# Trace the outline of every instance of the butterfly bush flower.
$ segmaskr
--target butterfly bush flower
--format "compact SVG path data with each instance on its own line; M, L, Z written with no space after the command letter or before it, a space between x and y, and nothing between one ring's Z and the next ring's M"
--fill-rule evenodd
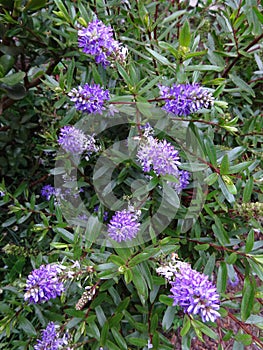
M26 286L26 291L24 295L24 299L30 303L42 303L61 295L64 290L64 286L59 277L59 273L61 272L60 266L55 264L53 265L50 264L46 265L41 265L39 269L33 270L27 279Z
M214 322L220 315L218 311L220 307L220 300L219 295L216 290L216 286L208 279L208 276L192 269L188 263L181 262L172 263L173 268L170 272L174 273L170 282L172 287L170 296L173 300L173 305L179 305L186 313L200 316L203 322L213 321ZM164 271L158 273L164 274ZM170 279L172 277L168 275Z
M94 84L90 85L85 83L84 87L80 86L77 88L73 88L68 94L71 101L75 103L76 109L90 114L102 114L102 111L105 110L104 103L110 99L109 92L108 90L104 90L99 84Z
M83 131L73 126L64 126L64 127L60 129L60 134L58 140L59 145L67 152L74 154L83 154L81 153L86 152L90 155L92 152L96 152L100 149L95 145L95 140L93 136L89 135L85 135Z
M110 61L117 60L121 62L124 62L127 56L127 49L123 47L120 43L113 38L113 30L110 26L106 26L102 21L96 19L89 23L87 27L82 29L78 31L78 47L82 48L83 52L90 55L94 57L97 64L101 63L104 68L110 65Z
M140 223L138 222L138 218L140 214L140 211L134 211L131 207L127 210L117 211L114 215L110 221L108 225L108 233L109 237L118 242L124 241L131 240L136 237L139 231L140 227Z
M209 108L213 105L214 99L211 93L206 89L202 87L198 84L174 84L171 88L161 85L159 86L161 98L165 100L165 104L163 108L166 112L172 113L179 116L187 116L197 111L202 108Z
M151 133L147 128L137 152L137 158L144 172L150 172L152 169L157 176L166 175L171 175L175 177L179 182L168 183L179 193L185 188L186 188L189 182L190 174L186 171L182 171L177 167L181 164L178 151L175 149L173 145L165 140L159 140L153 137Z
M59 350L64 348L64 346L68 345L68 334L66 334L61 338L56 330L56 326L53 322L49 322L46 328L42 332L42 338L37 340L37 344L34 346L34 350Z

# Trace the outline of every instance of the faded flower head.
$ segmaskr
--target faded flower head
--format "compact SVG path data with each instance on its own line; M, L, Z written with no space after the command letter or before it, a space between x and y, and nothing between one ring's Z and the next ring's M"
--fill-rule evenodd
M41 265L39 269L34 269L28 277L26 283L26 291L24 295L24 299L30 303L42 303L61 295L64 290L64 286L59 278L59 274L61 271L60 266L55 264L53 265L50 264L46 265Z
M56 330L56 326L53 322L49 322L46 328L42 332L42 338L37 340L37 344L34 346L34 350L59 350L63 348L64 348L64 346L68 345L68 334L66 334L61 338Z
M189 182L190 174L186 171L180 171L178 167L181 164L179 154L173 145L165 140L159 140L155 138L151 135L149 127L148 126L145 130L144 136L141 141L137 154L137 158L144 172L150 172L152 169L156 175L170 175L174 176L177 180L177 182L168 182L178 193L180 193L182 189L186 188Z
M74 154L83 154L81 153L86 152L89 154L93 152L97 152L99 149L95 144L95 140L93 136L89 135L85 135L83 131L73 126L64 126L60 131L60 136L59 134L58 142L63 149L67 152Z
M78 46L83 49L83 52L92 56L94 56L96 63L101 63L104 68L108 66L113 59L121 62L125 60L127 55L126 49L122 47L120 43L113 38L113 30L110 26L106 26L101 20L96 19L88 24L87 28L83 28L78 31Z
M127 210L117 211L111 219L109 224L108 225L108 231L109 237L118 242L124 241L131 240L136 237L139 231L140 227L140 223L138 222L138 218L140 214L139 211L135 211L130 208L131 209Z
M208 279L208 276L193 270L189 264L182 262L176 262L174 265L175 271L173 271L174 275L174 280L170 282L172 287L170 297L174 300L173 305L180 305L186 313L200 316L203 322L213 321L214 322L220 315L218 311L220 307L220 300L219 295L216 290L216 286Z
M110 99L109 92L110 91L102 89L99 84L94 84L90 85L86 83L83 87L79 85L78 89L74 88L68 93L70 100L74 102L76 109L90 114L102 114L102 111L105 110L104 103Z
M197 111L202 108L210 108L213 104L214 98L210 92L206 89L202 87L198 84L174 84L171 88L161 85L159 86L160 92L160 96L165 100L165 104L163 108L166 112L172 113L179 116L187 116Z

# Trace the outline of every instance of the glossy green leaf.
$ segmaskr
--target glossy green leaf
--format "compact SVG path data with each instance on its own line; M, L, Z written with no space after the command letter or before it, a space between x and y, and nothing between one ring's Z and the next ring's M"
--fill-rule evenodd
M18 73L14 73L1 78L0 77L0 82L1 82L7 85L12 86L17 84L21 82L24 78L26 74L25 72L16 72Z
M218 270L217 277L217 289L219 293L224 293L226 289L227 285L227 269L226 264L225 262L221 262Z
M229 168L229 161L228 156L226 153L223 157L223 158L220 165L220 174L223 175L228 174Z
M254 300L255 294L254 283L248 278L250 277L245 277L244 281L244 285L242 291L241 311L241 317L244 322L250 315L254 304Z
M249 203L251 199L253 189L254 181L253 177L250 177L247 181L244 187L243 194L243 202L245 203Z
M189 22L186 20L183 24L183 25L180 30L179 38L179 42L180 46L185 47L190 47L191 38L190 27Z

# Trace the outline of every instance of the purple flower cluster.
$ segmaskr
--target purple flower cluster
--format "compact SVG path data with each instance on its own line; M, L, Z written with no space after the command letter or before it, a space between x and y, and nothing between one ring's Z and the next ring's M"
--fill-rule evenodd
M74 88L68 93L70 100L74 102L76 109L90 114L102 114L102 111L105 110L104 103L110 99L109 92L110 91L102 89L99 84L94 84L90 85L86 83L83 87L79 85L78 89Z
M176 266L176 271L174 271L174 281L170 281L172 288L170 297L174 299L173 305L180 305L186 313L201 316L202 321L206 322L210 321L214 322L220 315L218 311L220 307L220 299L215 287L211 281L209 281L208 276L192 269L190 265L186 263L178 262Z
M49 322L46 328L42 332L42 338L37 340L37 344L34 346L34 350L57 350L61 349L65 346L63 345L68 345L67 337L68 338L67 334L65 334L61 339L56 331L56 327L54 323L53 322Z
M178 179L178 182L168 183L179 193L188 185L190 176L187 171L180 171L177 167L181 164L178 151L174 147L173 145L165 140L161 141L155 138L151 135L147 134L147 136L142 141L137 153L137 158L142 167L144 172L150 172L152 169L156 175L171 175Z
M41 190L41 196L47 200L51 200L50 199L52 195L56 195L56 190L53 186L49 185L45 185Z
M95 140L93 136L87 135L85 135L83 131L74 127L75 126L66 126L60 129L60 135L58 139L58 142L63 149L67 152L74 154L81 154L84 152L88 152L88 154L93 153L91 152L96 152L100 149L95 145Z
M108 233L109 237L118 242L124 241L131 240L136 237L138 233L140 228L140 224L138 221L138 213L135 212L130 210L124 210L120 211L117 211L114 215L110 221L108 225Z
M202 87L198 84L174 84L171 88L161 85L159 86L160 92L160 96L165 100L165 104L163 108L166 112L172 113L179 116L187 116L197 111L202 108L209 108L213 105L214 99L211 93L206 89Z
M94 56L96 63L101 63L105 69L110 63L109 58L114 59L119 59L120 61L124 61L126 57L126 50L122 47L118 41L114 40L113 35L113 31L111 27L106 25L101 21L96 19L89 23L87 28L83 28L78 31L78 44L80 48L82 48L84 53Z
M64 290L64 285L60 280L58 275L61 271L58 265L54 264L54 265L49 264L47 265L41 265L39 269L33 270L27 279L26 286L26 291L23 298L31 303L42 303L61 295Z

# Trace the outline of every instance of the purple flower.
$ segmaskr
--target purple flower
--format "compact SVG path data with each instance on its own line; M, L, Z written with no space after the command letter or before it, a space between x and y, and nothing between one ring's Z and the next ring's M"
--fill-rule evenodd
M118 41L114 40L113 35L113 31L111 27L106 25L101 21L97 19L89 23L87 28L83 28L78 31L78 46L83 49L83 52L92 56L94 56L96 63L101 63L105 69L110 63L109 58L113 59L117 59L122 62L124 61L127 55L126 49L122 47Z
M107 221L108 219L108 213L106 210L103 214L103 221ZM97 213L98 213L99 209L99 205L96 205L94 208L94 212Z
M186 171L180 171L177 167L181 164L178 151L174 147L173 145L165 140L161 141L155 138L150 134L148 132L148 126L146 132L147 137L143 139L137 153L137 158L142 167L144 172L150 172L152 169L156 175L171 175L178 179L178 182L168 182L178 193L188 185L190 174Z
M57 297L61 295L64 290L64 285L60 280L58 276L61 270L58 265L54 264L54 265L49 264L47 265L41 265L39 269L33 270L27 279L26 286L26 291L24 295L24 299L29 301L31 303L41 303Z
M100 149L95 145L95 140L93 136L88 135L86 136L83 131L78 129L73 126L64 126L60 131L60 135L58 139L58 142L63 149L67 152L74 154L81 154L84 152L88 152L88 154L93 153L91 152L96 152Z
M228 284L232 287L236 287L240 282L239 278L236 272L234 272L234 275L231 279L229 276L227 283L228 281Z
M67 340L68 336L66 333L61 339L56 331L56 327L54 323L53 322L49 322L46 328L46 329L42 330L42 338L37 340L37 344L34 346L34 350L57 350L62 349L64 345L68 345L68 341Z
M177 262L176 266L176 271L174 271L174 276L175 280L170 282L172 286L170 297L174 299L173 305L180 305L186 313L201 316L203 322L211 321L214 322L220 315L218 311L220 307L220 299L215 287L212 282L208 280L208 276L193 270L189 264L181 262Z
M165 100L165 104L163 108L166 111L174 114L180 116L187 116L197 111L202 108L210 108L213 104L214 99L211 93L206 89L202 87L198 84L180 84L178 85L174 84L171 88L164 86L159 86L160 92L160 96Z
M123 210L121 211L117 211L110 221L108 225L108 231L109 237L118 242L124 241L131 240L136 237L137 233L138 233L140 228L140 223L136 220L138 220L139 213L137 213L131 210Z
M102 88L97 84L90 85L86 83L83 87L79 85L78 89L74 88L68 93L71 101L75 102L76 109L90 114L101 114L104 109L105 111L104 102L110 99L109 91Z
M47 200L51 200L50 199L52 195L56 195L56 190L53 186L49 185L45 185L41 190L41 196Z

